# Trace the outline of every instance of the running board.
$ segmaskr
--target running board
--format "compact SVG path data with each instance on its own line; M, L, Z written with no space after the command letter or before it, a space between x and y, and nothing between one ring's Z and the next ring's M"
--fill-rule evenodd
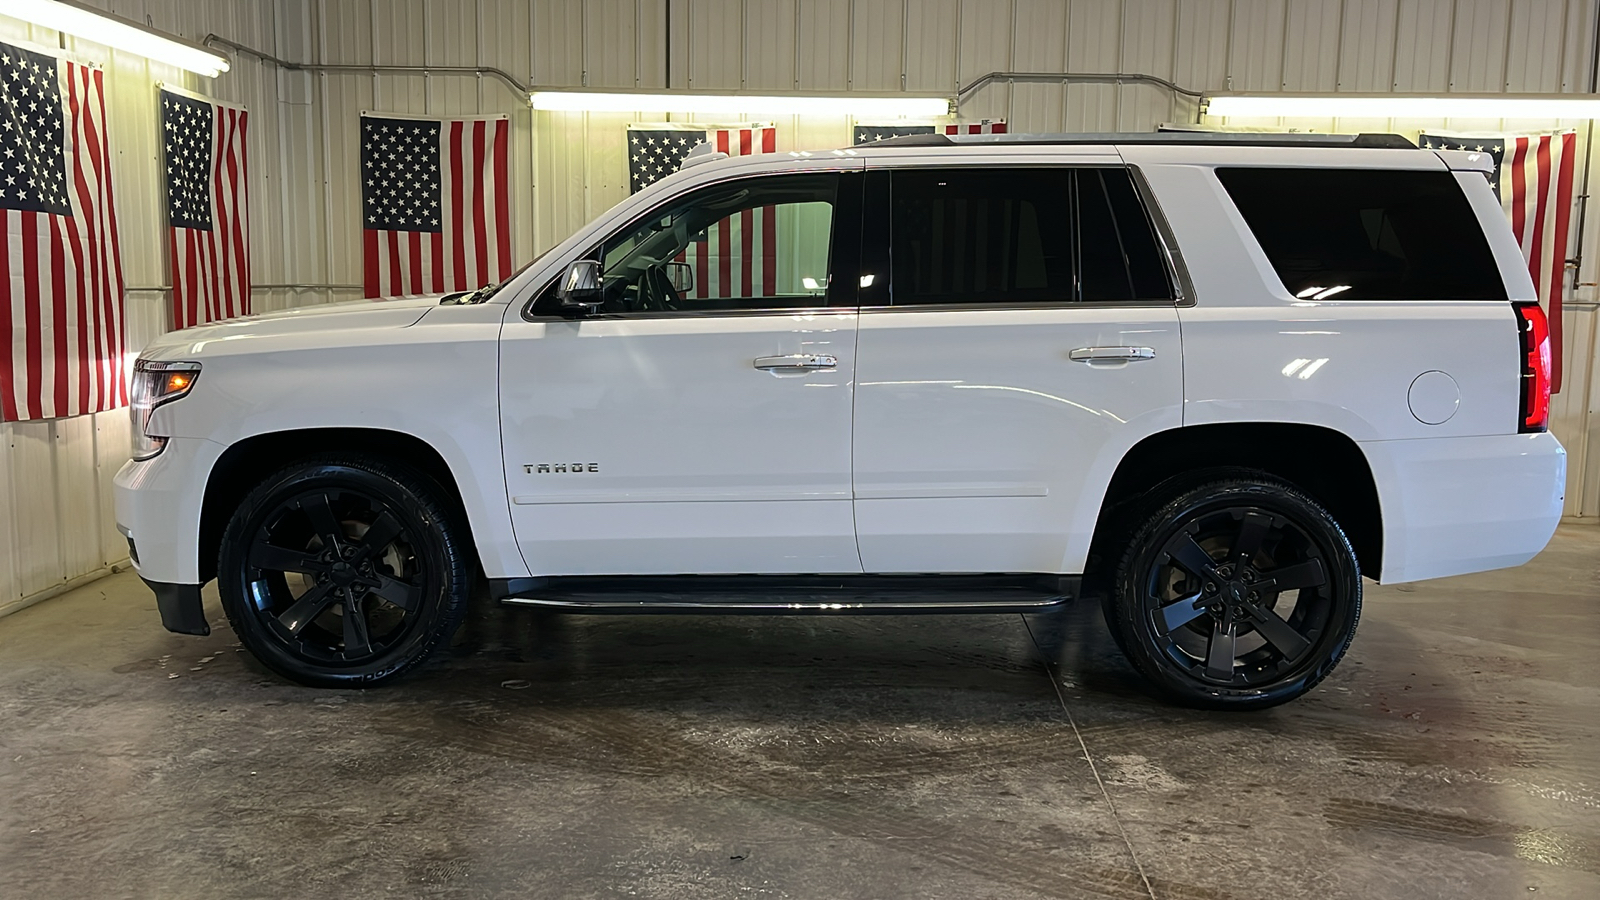
M503 604L574 613L646 613L823 614L1003 613L1036 613L1061 607L1076 595L1078 579L1053 576L905 576L787 577L771 576L723 577L678 576L672 577L572 577L491 581L491 595Z

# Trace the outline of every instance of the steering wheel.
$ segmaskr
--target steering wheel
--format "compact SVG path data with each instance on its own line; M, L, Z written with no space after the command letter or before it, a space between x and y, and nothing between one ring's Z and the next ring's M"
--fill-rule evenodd
M646 268L640 281L639 289L639 308L644 311L670 311L677 310L682 299L674 287L661 264L653 264Z

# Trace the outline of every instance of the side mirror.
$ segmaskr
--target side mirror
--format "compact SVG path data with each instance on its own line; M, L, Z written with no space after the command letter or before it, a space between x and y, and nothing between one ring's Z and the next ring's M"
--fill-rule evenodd
M679 295L686 295L694 289L695 282L694 267L686 262L674 262L663 263L664 270L670 284Z
M564 313L569 313L578 316L591 314L604 303L604 292L600 262L593 260L577 260L570 265L558 288L557 295Z

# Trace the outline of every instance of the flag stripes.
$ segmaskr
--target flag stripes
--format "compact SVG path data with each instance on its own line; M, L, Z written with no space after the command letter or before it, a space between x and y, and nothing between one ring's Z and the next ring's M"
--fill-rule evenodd
M103 71L0 43L0 77L26 72L36 79L0 99L0 141L25 149L21 173L42 185L31 192L19 186L0 195L0 319L0 419L8 421L64 417L104 411L127 403L126 386L121 368L124 340L123 279L106 140L106 112ZM65 183L52 191L42 186L63 175Z
M363 116L363 206L367 217L363 237L364 297L404 296L474 289L503 280L511 274L509 187L509 120L505 118L438 121Z
M778 279L777 248L777 209L767 206L742 211L707 227L704 239L693 244L678 260L691 262L695 272L694 287L687 295L697 299L776 296ZM718 152L739 156L776 152L776 128L768 124L740 128L713 128L706 135Z
M172 280L172 322L175 330L249 314L251 297L246 144L248 115L245 110L162 90L162 110L169 220L169 258Z
M985 119L977 122L948 124L944 126L944 132L947 136L993 134L1007 134L1007 125L1005 119Z
M1546 304L1551 333L1552 363L1552 391L1560 391L1562 374L1562 304L1566 267L1570 218L1573 202L1573 178L1576 143L1576 132L1510 137L1499 168L1500 197L1529 268L1538 297Z

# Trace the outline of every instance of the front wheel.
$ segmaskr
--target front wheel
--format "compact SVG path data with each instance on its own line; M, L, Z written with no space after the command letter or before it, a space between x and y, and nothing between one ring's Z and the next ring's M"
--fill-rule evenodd
M324 456L292 465L268 477L243 502L224 531L217 578L223 606L238 638L263 663L281 675L311 686L362 688L391 680L419 665L454 632L464 612L471 582L463 534L427 479L407 468L382 461Z
M1176 492L1137 529L1117 571L1114 589L1106 603L1106 620L1131 663L1165 696L1187 705L1224 709L1258 709L1286 702L1310 690L1336 667L1352 640L1360 613L1362 590L1357 559L1342 529L1321 506L1298 490L1269 476L1242 473Z

